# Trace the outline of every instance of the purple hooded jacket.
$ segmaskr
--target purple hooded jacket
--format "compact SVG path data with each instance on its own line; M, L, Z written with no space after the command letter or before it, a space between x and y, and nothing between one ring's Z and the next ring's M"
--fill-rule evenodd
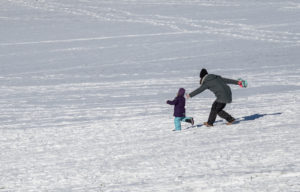
M173 101L168 100L167 103L167 104L174 105L174 116L177 117L185 117L185 97L184 99L185 90L184 88L180 88L177 95Z

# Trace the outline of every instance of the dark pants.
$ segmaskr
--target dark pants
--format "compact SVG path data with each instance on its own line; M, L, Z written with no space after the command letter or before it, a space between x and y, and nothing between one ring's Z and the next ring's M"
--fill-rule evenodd
M232 116L223 110L225 108L226 104L227 103L222 103L215 101L212 106L208 121L208 124L213 125L216 119L217 114L218 115L222 118L228 120L226 121L231 122L235 119Z

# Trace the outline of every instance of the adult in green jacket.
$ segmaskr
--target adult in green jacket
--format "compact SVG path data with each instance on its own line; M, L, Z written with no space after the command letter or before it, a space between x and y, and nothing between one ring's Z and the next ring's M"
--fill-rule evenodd
M232 93L230 87L226 84L232 84L239 85L242 87L246 87L247 85L246 81L242 80L236 80L224 78L218 75L210 74L209 75L206 69L202 69L200 73L200 84L201 86L192 92L187 95L187 98L191 98L199 94L207 89L208 89L214 93L216 97L216 99L213 104L211 110L209 117L207 122L204 122L204 125L209 126L213 126L214 123L216 119L217 114L218 115L222 118L227 120L227 124L231 124L236 120L232 116L225 111L223 110L227 104L232 102Z

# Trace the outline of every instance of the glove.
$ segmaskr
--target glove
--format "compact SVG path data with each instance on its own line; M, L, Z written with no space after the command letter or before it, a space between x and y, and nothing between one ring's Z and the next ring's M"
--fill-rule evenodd
M243 81L238 81L238 85L241 87L243 87L242 82Z
M238 85L243 88L246 88L248 84L247 81L240 78L238 80Z

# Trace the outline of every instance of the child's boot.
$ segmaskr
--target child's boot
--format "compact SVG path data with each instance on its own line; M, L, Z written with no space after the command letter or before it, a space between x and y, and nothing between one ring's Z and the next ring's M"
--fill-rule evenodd
M190 119L186 119L185 122L192 123L190 124L194 125L194 119L192 118Z

